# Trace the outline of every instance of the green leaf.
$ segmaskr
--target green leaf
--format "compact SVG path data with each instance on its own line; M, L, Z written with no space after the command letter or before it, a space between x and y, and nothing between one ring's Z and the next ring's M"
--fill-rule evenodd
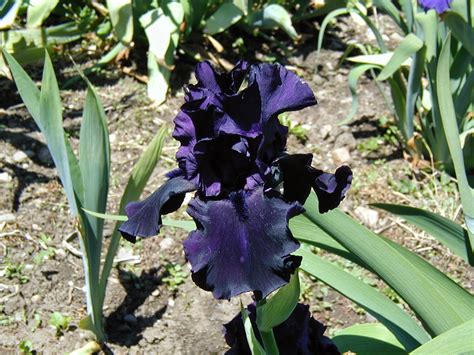
M360 260L357 256L350 252L307 218L303 215L298 215L298 216L291 218L289 224L291 230L294 236L297 240L325 250L340 256L357 264L369 270L368 266Z
M23 0L5 0L0 6L0 30L4 30L10 27L14 22L21 4Z
M133 38L134 27L133 26L133 15L132 0L106 0L107 6L109 14L115 33L118 40L125 45L129 45Z
M412 350L430 339L424 330L407 314L397 305L376 290L335 265L312 253L301 247L295 254L303 257L301 265L301 269L317 278L349 299L360 306L388 328L395 335L408 351Z
M470 354L474 353L474 343L473 339L474 329L474 320L470 320L438 336L409 354L414 355L448 354Z
M176 220L169 218L163 218L162 222L164 226L174 227L183 229L187 231L191 231L197 228L194 222L190 220ZM128 220L128 217L125 215L116 215L101 213L96 212L82 208L86 213L92 216L106 220L110 220L123 222Z
M32 117L39 128L43 133L45 128L43 123L43 119L40 116L40 91L28 75L13 57L4 50L3 53L8 63L21 97ZM70 172L75 192L79 197L83 196L82 179L77 159L65 134L64 135L64 139L66 147L66 151L70 167ZM74 201L74 205L71 205L71 210L75 211L75 199Z
M364 55L360 55L348 58L349 61L356 63L378 65L376 66L385 67L389 63L392 58L394 54L393 52L387 52L380 54ZM412 59L408 58L401 64L405 67L409 67L411 64L411 60Z
M446 136L450 154L453 162L458 184L463 210L468 228L469 243L470 245L468 252L469 258L474 259L474 228L468 222L474 220L474 189L469 184L464 163L459 131L457 123L453 100L450 90L450 86L445 84L450 82L449 74L450 62L450 54L451 36L449 32L442 48L438 62L436 76L436 85L438 96L438 103L444 132Z
M213 35L222 32L240 20L244 14L244 13L238 6L233 3L229 2L221 5L206 21L206 25L203 32Z
M397 70L401 68L404 63L414 54L420 50L423 46L423 41L418 38L415 34L411 33L405 37L396 49L389 61L384 67L380 74L378 75L377 80L381 81L385 80L393 75Z
M164 226L179 228L180 228L186 231L191 231L196 229L196 224L191 220L176 220L169 218L163 218L162 222Z
M167 127L163 126L155 136L134 167L132 171L123 194L120 201L119 214L124 214L125 205L133 200L138 200L148 180L161 156L163 145L168 132ZM105 292L109 275L113 265L113 261L117 252L120 242L120 234L117 230L121 222L116 224L114 232L111 237L109 247L103 267L100 282L100 303L104 304Z
M332 339L336 344L341 353L349 352L358 354L359 355L382 354L398 355L407 354L407 352L394 335L385 327L381 324L375 323L367 323L365 324L357 324L339 331Z
M287 320L297 305L300 293L300 287L298 271L295 271L288 284L280 288L271 298L267 299L261 303L257 304L257 326L259 330L265 332L270 331L275 327Z
M265 351L255 335L250 318L249 317L249 312L243 306L241 301L241 315L244 326L247 342L249 346L252 355L266 355Z
M80 155L79 164L84 185L84 196L83 207L98 212L105 212L109 186L110 156L110 151L109 136L107 126L107 119L101 103L92 85L87 81L88 88L83 113L83 118L81 126L79 148ZM103 219L88 217L91 225L100 255L100 250L102 242Z
M45 137L46 141L65 191L73 214L77 214L77 210L69 163L68 151L65 140L65 134L63 128L62 110L58 85L52 64L48 54L45 50L45 60L39 104L39 112L38 119L40 123L39 127ZM34 97L27 97L30 103L34 102ZM33 109L32 116L37 113L36 109Z
M427 62L431 62L432 59L436 56L437 48L437 36L438 16L436 12L434 10L426 12L420 12L415 15L415 19L418 24L420 29L420 33L423 38L426 49L426 58Z
M249 18L249 22L253 27L266 29L270 29L278 27L285 31L288 35L288 36L294 40L299 37L292 24L291 16L285 8L277 4L267 4L262 10L255 13Z
M374 0L373 2L374 6L380 9L381 9L388 14L403 31L406 35L410 32L406 24L401 15L401 13L397 8L391 1L381 0Z
M149 77L148 86L148 96L158 104L164 103L169 85L169 80L174 62L174 54L180 37L179 27L183 21L184 15L184 10L182 4L175 2L168 2L160 8L149 11L140 17L140 23L144 29L149 42L149 48L147 64Z
M466 250L466 245L465 238L467 238L467 231L456 223L446 218L432 212L413 207L393 204L376 203L371 205L371 206L382 209L403 218L419 227L445 245L453 252L464 259L465 261L469 262Z
M324 214L318 213L318 202L315 195L311 194L306 202L304 215L326 232L347 249L356 255L381 277L394 291L398 293L413 310L431 335L436 336L472 318L473 313L472 306L473 298L469 293L431 265L415 254L403 247L385 238L375 234L339 210L334 210Z
M420 94L422 86L421 85L421 81L424 70L426 47L423 47L413 55L413 60L409 73L407 86L406 103L405 112L406 120L406 125L405 130L408 137L413 136L414 130L414 117L416 105L416 102Z
M343 8L341 9L337 9L332 11L324 17L318 36L317 49L319 52L322 46L322 43L326 28L332 21L332 20L338 16L343 15L350 13L354 13L361 17L372 31L382 52L386 52L386 47L383 39L379 31L372 21L364 14L359 11L352 9ZM337 1L331 1L331 3L335 2Z
M47 19L56 6L60 0L29 0L28 4L27 13L27 27L31 28L40 27L45 19Z
M455 12L449 11L444 16L444 21L452 32L452 33L459 42L461 42L465 49L469 52L472 57L474 57L474 29L465 21L461 15Z
M379 65L369 64L363 64L357 66L350 71L348 77L348 83L352 98L352 103L351 110L345 118L338 123L341 124L346 124L350 122L353 118L357 112L358 106L357 84L359 79L366 71L379 68Z

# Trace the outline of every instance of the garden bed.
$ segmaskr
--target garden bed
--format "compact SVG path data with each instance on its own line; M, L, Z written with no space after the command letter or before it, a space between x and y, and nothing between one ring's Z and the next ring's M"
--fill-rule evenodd
M58 353L77 349L86 343L89 335L78 328L78 323L86 314L84 298L82 261L75 253L80 248L74 235L75 222L68 212L67 202L42 136L16 93L14 84L3 79L0 83L3 98L0 102L0 171L2 178L0 185L0 240L2 269L9 270L2 278L0 293L0 352L17 351L19 340L30 340L35 350L46 353ZM418 230L369 207L372 202L406 202L431 209L452 218L457 216L459 203L455 187L449 179L435 174L418 174L424 182L416 182L409 162L403 159L402 151L392 144L380 119L390 115L381 95L372 80L362 79L359 88L359 111L353 123L344 127L337 124L350 111L351 98L347 84L348 68L337 66L342 52L335 41L329 43L319 54L314 51L315 39L310 37L286 64L304 78L315 92L319 105L288 115L294 125L301 124L307 136L304 140L290 134L289 151L314 153L313 166L330 172L343 163L353 168L355 178L352 188L341 208L373 229L418 252L470 290L472 276L464 264L444 247ZM232 319L240 310L239 299L216 301L211 294L196 287L190 278L181 243L187 235L178 229L166 228L160 237L143 240L133 245L123 240L118 257L126 260L114 270L110 279L105 306L110 351L117 354L189 354L222 353L228 348L224 342L222 325ZM164 106L156 107L147 100L146 88L129 77L111 71L92 78L108 115L112 154L112 173L109 212L114 214L131 168L159 128L165 124L171 129L173 120L183 102L183 90L178 88ZM359 322L373 321L372 317L326 286L304 277L303 296L317 319L329 326L328 332ZM85 92L83 85L62 93L66 129L76 147ZM152 192L164 179L164 174L175 166L174 155L178 146L174 140L167 139L162 158L147 186L146 194ZM376 287L381 287L389 297L398 298L378 280L345 261L340 264ZM72 317L69 327L59 334L48 323L53 311ZM348 18L338 33L340 39L352 35L365 36L350 29L354 26ZM178 62L179 73L192 72L191 63ZM72 68L66 65L62 71L63 79L71 75ZM106 236L111 234L113 223L106 223ZM183 206L176 214L177 219L185 215ZM189 76L182 75L178 81L193 81ZM396 42L397 36L387 30L386 34ZM244 304L250 301L249 296L243 296Z

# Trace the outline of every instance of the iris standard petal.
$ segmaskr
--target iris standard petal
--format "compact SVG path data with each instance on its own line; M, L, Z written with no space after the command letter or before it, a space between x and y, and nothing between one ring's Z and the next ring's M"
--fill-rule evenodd
M308 305L298 304L295 309L288 319L281 324L272 329L273 331L280 355L291 355L295 354L304 355L336 355L340 353L333 341L324 335L326 327L311 316ZM226 342L232 348L225 354L230 355L244 355L251 354L246 338L244 327L240 313L231 321L224 325ZM261 339L256 323L256 307L254 303L247 307L254 332L259 342Z
M249 87L255 82L258 86L262 109L262 119L265 121L272 117L284 112L299 110L317 103L311 88L303 80L280 64L276 64L262 63L264 64L252 65L250 69L249 80Z
M346 193L351 186L352 178L352 172L350 168L346 166L342 166L337 169L335 174L327 173L321 170L311 167L312 154L295 154L282 156L274 162L276 167L274 173L273 186L283 181L283 196L288 201L297 201L303 204L308 196L312 187L318 197L320 214L326 212L337 207L344 198Z
M453 0L419 0L419 3L423 8L426 11L433 9L439 14L440 14L448 10L452 1Z
M326 212L337 207L344 198L346 193L350 187L352 182L352 170L347 166L341 166L336 170L335 174L327 173L317 169L310 168L310 172L312 177L312 186L318 197L320 214Z
M229 73L218 73L208 61L203 61L196 66L195 74L198 82L197 85L192 86L195 91L198 88L205 88L215 93L224 93L230 95L237 93L245 77L249 64L245 61L239 61Z
M271 292L287 283L291 275L300 264L301 258L290 254L299 248L299 244L293 237L288 227L288 219L304 211L299 203L286 203L278 194L270 195L264 194L263 188L259 187L250 192L241 191L231 194L229 199L203 201L197 198L190 202L188 212L194 219L198 227L184 242L185 255L192 265L193 279L198 286L206 290L212 291L214 296L219 299L229 299L244 292L253 291L257 298L265 297Z
M173 212L180 207L184 199L186 193L196 189L195 185L187 180L182 176L178 176L171 179L166 182L152 194L143 201L129 203L126 207L126 213L129 219L121 225L119 230L124 238L131 242L135 242L137 237L150 237L158 234L162 223L161 215Z

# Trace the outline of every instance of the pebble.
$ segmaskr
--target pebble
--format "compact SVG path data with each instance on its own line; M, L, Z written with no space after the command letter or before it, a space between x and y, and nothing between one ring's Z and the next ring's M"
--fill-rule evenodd
M337 147L346 147L350 150L354 150L357 146L357 142L352 133L348 132L345 132L339 135L338 135L335 141L334 145Z
M42 298L38 295L33 295L31 298L31 302L34 303L38 303L41 299Z
M152 292L152 296L157 297L159 297L161 292L159 291L161 290L157 289Z
M339 163L345 163L351 160L349 149L345 147L340 147L342 148L338 148L332 151L332 156L335 161Z
M25 152L21 151L16 151L13 155L13 161L17 162L18 163L25 161L27 158L28 160L28 156Z
M1 215L0 216L0 223L3 222L11 222L16 220L16 216L14 214L10 213L6 213Z
M358 217L361 222L368 227L373 228L377 226L379 219L379 212L366 207L360 206L354 210L354 214Z
M12 178L7 172L3 172L1 173L0 174L0 182L4 182L6 183L11 181L12 179Z
M173 239L168 237L167 237L160 241L159 245L161 250L163 251L171 249L175 243Z
M52 165L53 164L53 160L48 148L47 147L43 147L39 150L38 155L38 159L43 163L48 165Z
M323 125L320 131L322 139L326 139L329 135L332 129L332 126L328 124L324 125Z
M126 314L123 318L123 320L127 323L132 326L135 326L137 323L137 319L134 315L130 314Z
M317 73L313 75L312 80L316 85L320 85L324 84L326 80L318 74Z
M117 137L115 133L111 133L109 136L109 141L110 143L114 143L115 142Z

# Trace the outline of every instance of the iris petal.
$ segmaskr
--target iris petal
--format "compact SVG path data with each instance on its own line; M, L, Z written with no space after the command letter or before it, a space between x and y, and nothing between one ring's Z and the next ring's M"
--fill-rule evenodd
M322 355L336 355L340 353L333 341L324 334L326 327L311 316L308 305L298 304L295 309L288 319L281 324L272 329L273 331L280 355L287 355L297 354L306 355L315 354ZM226 342L232 348L225 354L230 355L250 355L251 351L247 343L244 327L240 313L231 321L224 325ZM256 323L256 308L255 304L250 304L247 308L249 312L249 316L257 339L261 339Z
M318 197L320 214L326 212L337 207L344 198L346 193L350 187L352 182L352 170L347 166L341 166L336 170L335 174L327 173L317 169L311 168L310 171L313 178L313 182L312 186Z
M283 180L284 193L283 194L284 198L289 201L297 201L303 204L308 196L312 186L318 197L320 214L326 212L337 207L344 198L346 193L351 186L352 178L352 172L350 168L346 166L339 167L334 174L324 172L311 166L312 154L295 154L293 155L286 155L280 158L275 162L278 167L278 172L283 176L273 179L277 182Z
M300 78L295 74L289 71L283 66L279 64L275 64L263 63L264 64L253 65L250 70L249 83L256 82L258 86L262 108L262 117L264 121L283 112L299 110L317 103L313 93L309 86Z
M289 255L299 248L299 244L293 237L288 227L288 220L295 215L302 213L303 209L299 203L287 203L277 195L271 196L263 194L263 190L260 186L251 192L240 191L233 194L228 199L204 201L197 198L190 202L188 212L194 219L199 227L196 231L191 232L189 236L184 242L185 255L192 265L193 279L198 286L206 290L212 291L214 296L219 299L229 299L244 292L253 291L257 298L265 297L271 292L287 283L291 274L300 265L301 257Z
M120 226L119 230L124 238L131 242L135 242L137 237L150 237L158 234L162 223L161 215L173 212L180 207L185 197L185 193L195 190L195 185L180 175L169 180L143 201L129 203L126 207L126 213L129 219Z

